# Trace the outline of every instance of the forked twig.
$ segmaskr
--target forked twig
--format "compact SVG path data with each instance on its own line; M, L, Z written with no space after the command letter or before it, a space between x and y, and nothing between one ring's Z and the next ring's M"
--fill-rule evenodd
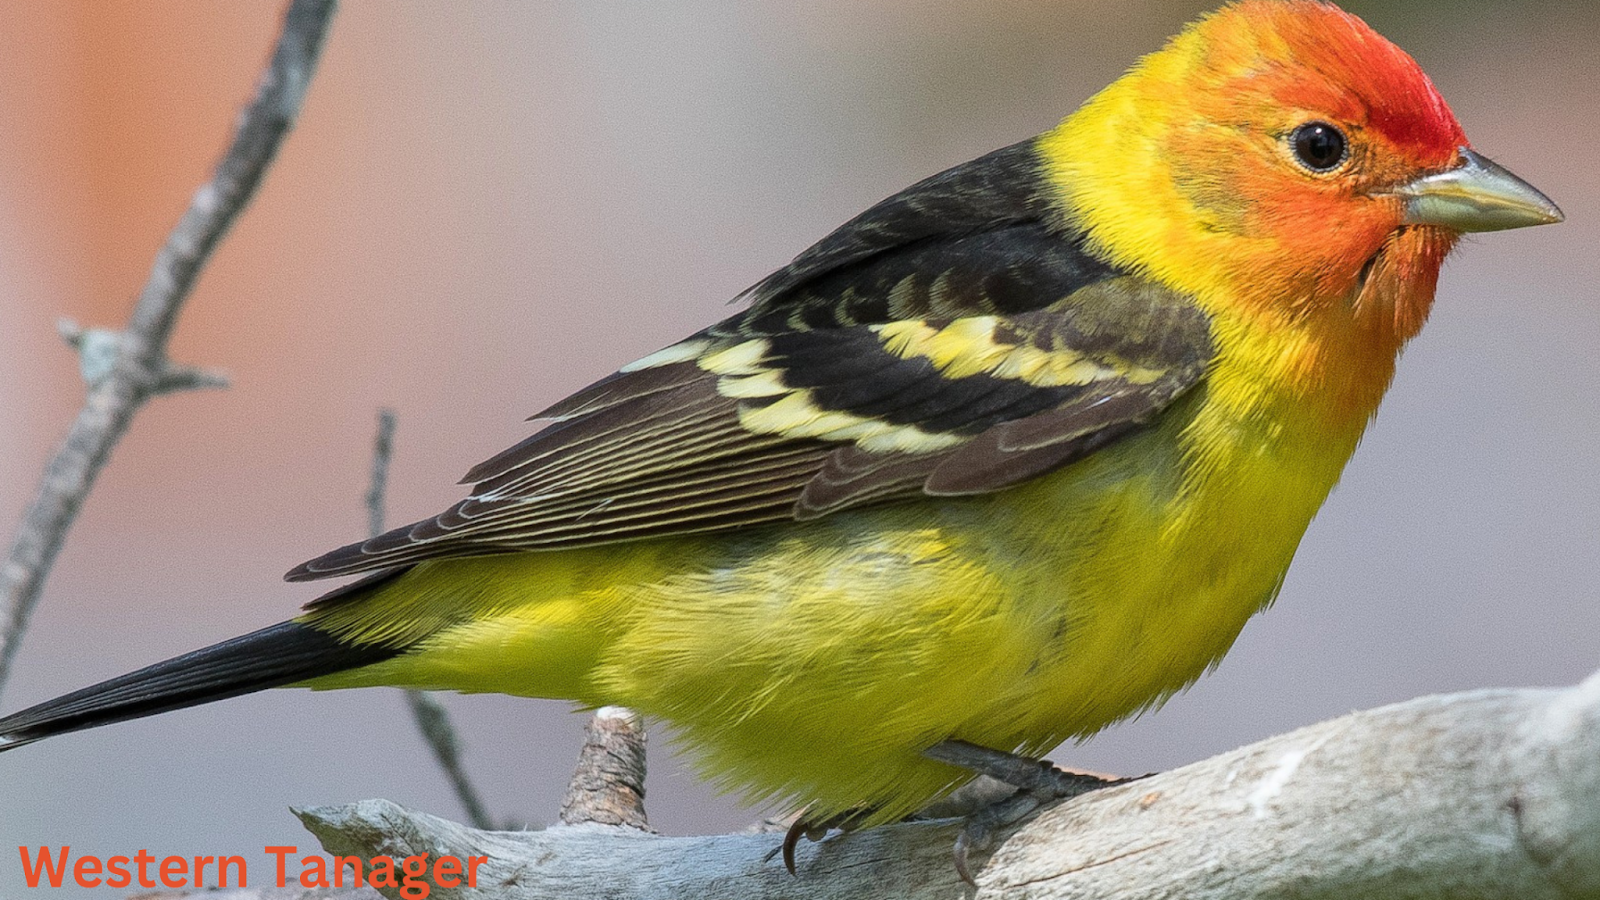
M79 353L80 367L88 387L87 397L67 435L47 467L35 499L25 514L0 574L0 604L5 610L0 636L0 690L4 685L49 571L84 500L139 407L161 393L222 386L221 376L171 363L165 351L180 310L212 252L253 195L282 142L296 121L336 6L335 0L292 0L275 49L254 98L238 120L234 138L209 181L201 186L158 254L126 327L120 331L85 329L63 322L62 335Z
M405 690L407 702L419 731L448 779L473 826L482 829L492 829L494 825L478 793L465 772L460 760L460 745L445 707L422 690ZM370 535L376 536L385 532L387 486L397 419L393 409L379 409L373 449L371 477L366 502Z

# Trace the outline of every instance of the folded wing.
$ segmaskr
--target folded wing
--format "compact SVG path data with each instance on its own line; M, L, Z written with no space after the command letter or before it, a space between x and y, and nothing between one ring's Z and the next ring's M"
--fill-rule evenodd
M1039 204L1031 145L1020 143L927 180L874 207L747 292L750 309L627 367L544 411L545 428L469 472L472 494L437 516L325 554L288 573L293 580L353 574L446 557L576 546L812 518L855 507L919 496L959 496L1000 490L1068 464L1152 420L1203 376L1212 351L1206 318L1189 299L1103 263Z

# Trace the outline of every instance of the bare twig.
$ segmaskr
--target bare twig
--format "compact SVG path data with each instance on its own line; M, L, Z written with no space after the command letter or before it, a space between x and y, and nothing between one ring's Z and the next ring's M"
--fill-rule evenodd
M470 822L477 828L490 829L496 827L476 790L461 764L459 743L444 706L424 691L405 690L408 704L420 733L433 752L436 760L450 782Z
M488 829L494 827L483 803L460 762L460 745L445 708L425 692L418 690L406 690L407 702L419 731L451 784L471 823L477 828ZM373 450L371 477L366 502L370 535L377 536L385 530L387 486L397 419L393 410L385 408L379 410Z
M607 707L599 710L586 726L584 747L560 809L560 821L565 824L596 823L627 826L647 831L649 827L643 803L645 771L645 731L638 715L622 707ZM482 830L494 828L491 817L460 761L460 744L445 707L423 690L404 691L416 726L452 785L471 825ZM396 422L394 411L382 408L379 412L373 450L371 480L366 500L370 533L375 537L386 530L386 495Z
M393 409L383 408L378 411L377 426L374 438L369 488L365 498L368 520L369 534L375 538L386 530L387 487L393 451L394 436L398 419Z
M560 810L560 821L567 825L595 823L650 831L644 807L646 765L645 752L646 735L639 714L623 707L604 707L596 712L586 727L584 746Z
M0 599L6 611L0 646L0 689L5 682L50 568L81 505L138 408L151 397L168 392L218 386L217 376L170 363L165 349L182 305L215 247L252 196L298 114L336 5L335 0L292 0L283 29L255 97L239 119L234 138L211 179L196 192L189 207L158 254L125 330L112 332L64 326L62 335L78 349L89 394L60 448L48 464L38 493L24 517L0 575Z

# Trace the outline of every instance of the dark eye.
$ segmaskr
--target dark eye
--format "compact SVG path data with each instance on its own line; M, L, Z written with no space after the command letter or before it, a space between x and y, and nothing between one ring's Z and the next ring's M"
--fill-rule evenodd
M1290 136L1290 144L1298 161L1312 172L1322 173L1333 170L1345 161L1348 151L1346 138L1338 128L1326 122L1316 121L1299 125Z

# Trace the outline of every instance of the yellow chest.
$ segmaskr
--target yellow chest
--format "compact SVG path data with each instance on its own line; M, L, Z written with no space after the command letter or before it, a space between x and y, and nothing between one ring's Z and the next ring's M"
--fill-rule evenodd
M1025 570L1015 603L1045 620L1055 645L1010 699L1033 698L1019 730L1033 733L1041 751L1060 738L1087 735L1118 719L1161 702L1211 668L1229 648L1247 619L1274 599L1303 533L1334 483L1355 442L1298 426L1292 417L1237 416L1201 393L1154 429L1127 442L1123 452L1094 459L1000 498L1000 517L1029 523L997 545L997 564Z
M1225 365L1218 377L1165 412L1158 424L1078 463L1018 488L983 497L935 500L842 513L802 525L677 538L546 554L515 554L421 565L375 602L475 610L436 635L428 649L360 671L373 683L489 691L628 705L673 724L712 778L757 798L784 797L810 804L821 814L870 805L886 820L908 813L963 778L960 772L921 758L922 750L949 737L1037 753L1158 703L1197 678L1225 652L1249 616L1271 600L1309 521L1337 477L1356 437L1335 439L1259 402L1233 404ZM330 687L361 683L346 677L317 684Z

